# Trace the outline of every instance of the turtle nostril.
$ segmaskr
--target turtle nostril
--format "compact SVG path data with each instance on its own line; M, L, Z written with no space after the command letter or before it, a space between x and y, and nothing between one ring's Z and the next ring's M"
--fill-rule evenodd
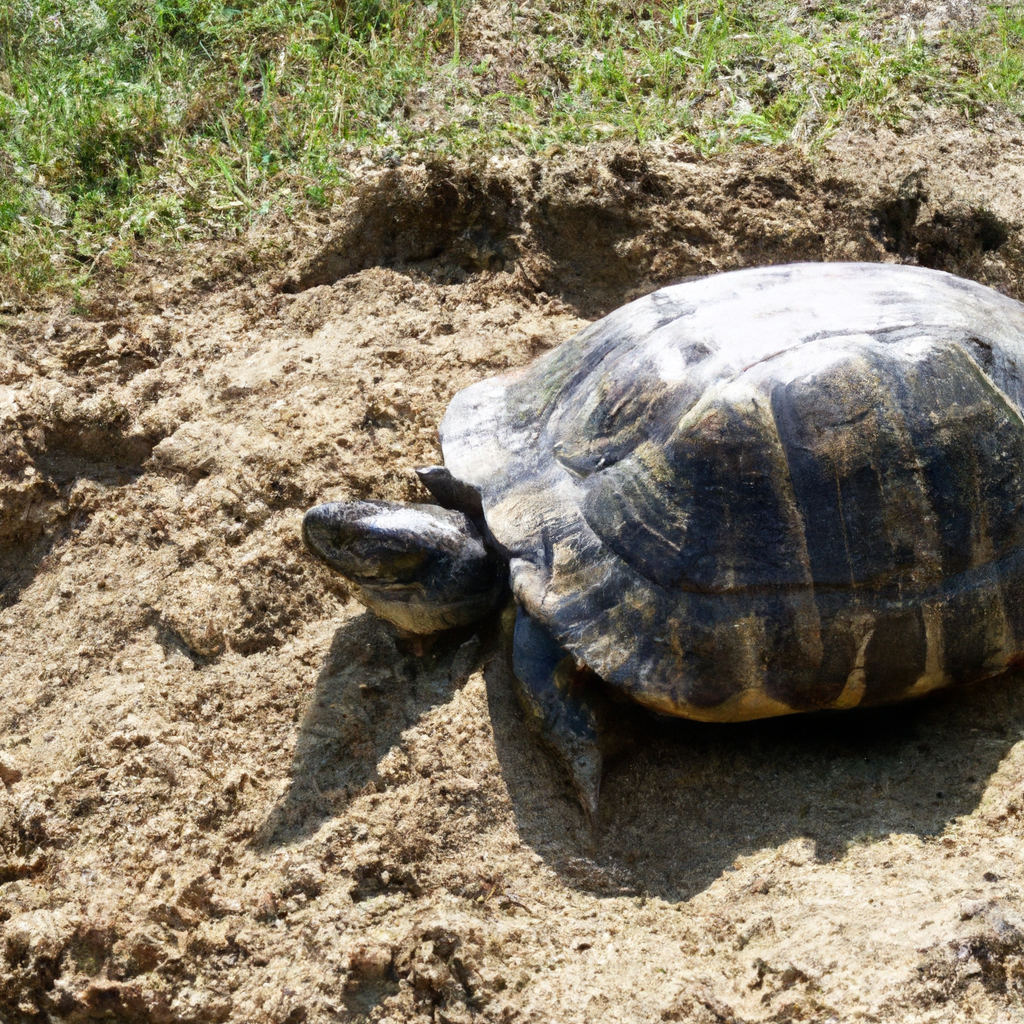
M303 520L301 533L304 546L310 552L316 555L320 554L319 550L316 545L311 535L311 526L308 513Z
M317 506L308 510L303 517L301 534L304 544L308 551L322 560L329 561L331 549L335 546L332 542L337 532L332 519L330 506Z

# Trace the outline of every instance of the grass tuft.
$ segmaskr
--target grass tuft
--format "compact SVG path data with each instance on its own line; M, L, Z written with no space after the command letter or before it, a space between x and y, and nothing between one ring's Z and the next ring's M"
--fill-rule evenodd
M552 0L546 3L386 0L0 0L0 302L16 293L78 284L101 259L125 266L144 239L170 245L194 237L234 232L261 217L332 204L361 161L544 150L553 144L585 144L611 138L683 141L706 153L741 143L817 145L845 122L898 124L926 104L949 108L971 119L999 109L1024 114L1024 6L993 5L978 23L924 31L882 18L868 0L827 0L800 6L769 0L686 0L659 4L642 0Z

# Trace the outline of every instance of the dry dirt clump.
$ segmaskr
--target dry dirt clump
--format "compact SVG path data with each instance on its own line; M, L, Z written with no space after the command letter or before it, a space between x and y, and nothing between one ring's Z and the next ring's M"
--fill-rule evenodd
M336 220L190 255L99 286L75 311L60 306L8 320L0 353L0 665L0 1019L11 1024L102 1019L145 1022L509 1022L1008 1021L1024 1015L1024 689L1011 679L906 708L720 727L665 722L609 771L599 823L590 831L563 777L529 736L510 690L498 623L444 642L418 658L350 600L344 584L304 556L297 531L304 508L341 496L423 497L411 467L437 461L436 424L456 388L532 358L619 303L684 276L795 259L913 260L980 279L1022 299L1022 143L1010 133L930 132L913 135L849 137L816 159L758 150L707 162L683 151L606 150L535 161L387 169L365 179Z

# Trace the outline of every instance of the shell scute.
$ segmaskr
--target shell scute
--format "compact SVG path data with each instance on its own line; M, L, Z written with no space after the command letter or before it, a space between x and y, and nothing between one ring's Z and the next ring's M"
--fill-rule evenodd
M732 720L813 708L882 702L997 671L1024 653L1024 381L1024 307L979 285L918 268L847 264L765 268L722 275L671 287L621 309L583 331L524 371L475 385L456 396L441 427L445 463L455 476L479 489L493 539L510 560L513 589L521 603L578 657L624 693L661 710L703 719Z

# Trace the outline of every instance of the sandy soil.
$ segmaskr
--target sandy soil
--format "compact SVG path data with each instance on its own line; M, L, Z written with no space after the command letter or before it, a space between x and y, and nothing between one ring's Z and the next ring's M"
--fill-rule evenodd
M0 1019L11 1024L101 1019L147 1022L501 1022L1018 1021L1024 1012L1024 689L1011 679L907 707L734 726L658 723L609 772L597 827L588 829L564 776L532 740L510 690L499 622L415 656L349 598L344 584L303 554L297 527L306 506L342 496L423 497L411 467L437 461L436 424L456 388L529 359L621 302L684 276L794 259L906 260L946 268L1024 298L1024 148L1012 125L936 129L926 109L908 133L842 137L812 162L795 153L754 151L706 162L683 150L605 150L459 167L397 167L369 171L344 210L325 223L272 225L244 240L141 261L128 277L111 273L75 308L26 309L8 320L0 353L0 666Z

